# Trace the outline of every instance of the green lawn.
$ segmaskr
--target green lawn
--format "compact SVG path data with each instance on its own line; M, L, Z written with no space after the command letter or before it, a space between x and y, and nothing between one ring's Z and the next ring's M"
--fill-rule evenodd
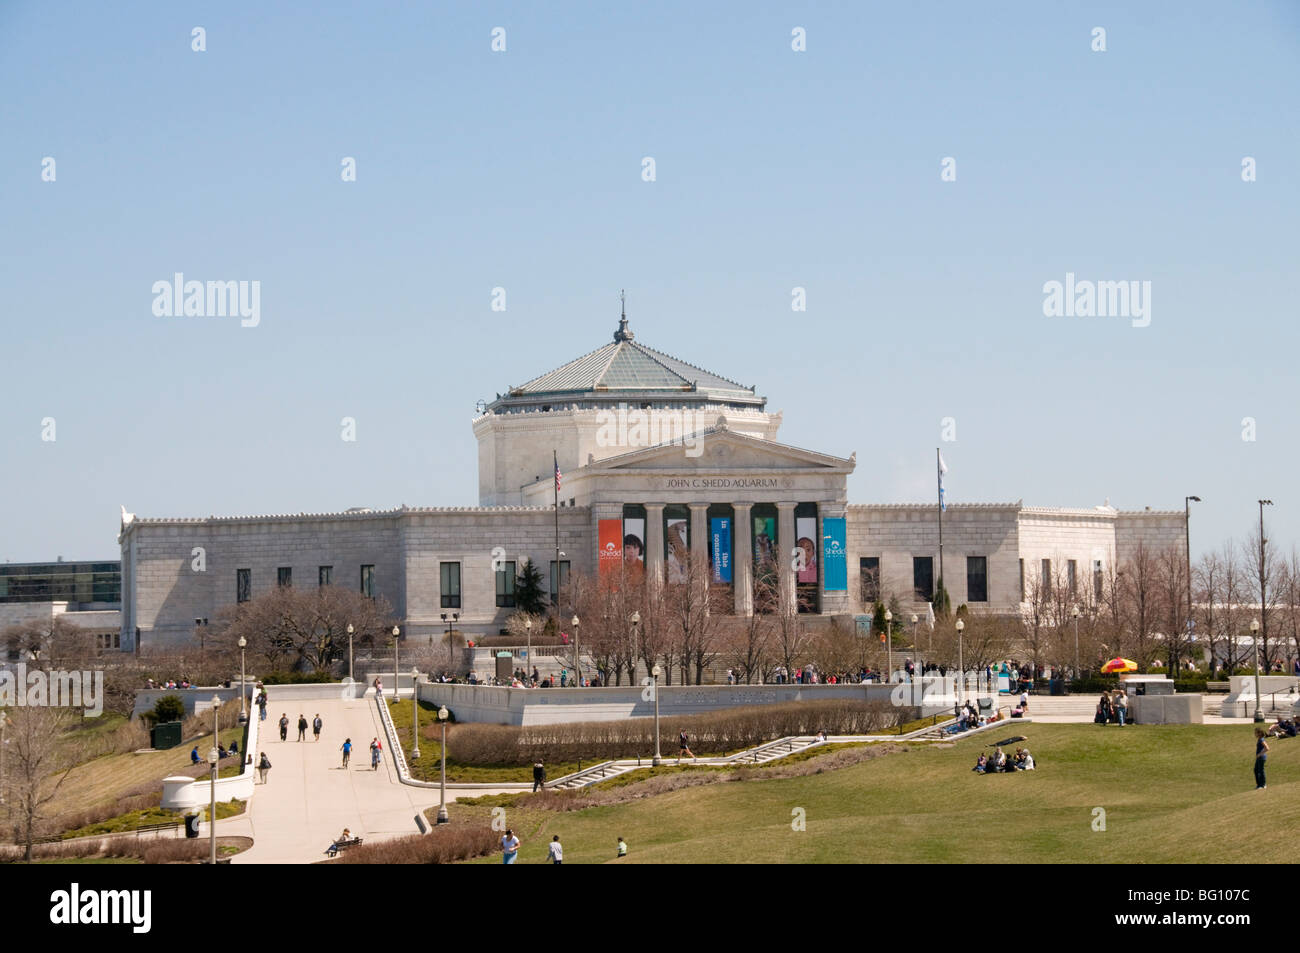
M1300 739L1271 741L1268 790L1255 792L1252 771L1254 744L1252 726L1153 726L1037 725L1030 723L987 736L987 742L1023 732L1039 766L1035 772L981 776L970 771L984 737L942 748L926 744L837 770L795 778L707 784L631 802L564 813L528 812L526 794L507 817L525 834L520 862L544 862L551 835L561 834L566 862L610 862L618 836L627 837L631 854L622 863L724 862L809 863L866 862L957 863L1133 863L1292 862L1295 851L1285 834L1300 825ZM1105 831L1094 830L1098 807L1105 811ZM796 809L801 809L807 829L793 830ZM467 824L484 807L465 806Z

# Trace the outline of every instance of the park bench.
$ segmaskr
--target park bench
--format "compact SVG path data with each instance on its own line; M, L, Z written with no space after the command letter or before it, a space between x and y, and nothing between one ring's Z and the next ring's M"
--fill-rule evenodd
M337 856L339 851L352 847L362 845L362 837L355 837L347 840L337 841L330 846L325 853L331 858Z
M1230 689L1230 682L1226 681L1206 681L1206 689L1207 693L1227 693Z

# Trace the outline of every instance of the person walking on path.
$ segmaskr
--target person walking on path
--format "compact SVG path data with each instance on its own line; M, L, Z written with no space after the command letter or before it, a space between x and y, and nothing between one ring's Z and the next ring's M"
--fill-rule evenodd
M616 858L622 858L627 856L628 851L628 847L624 839L621 835L618 838Z
M1265 729L1258 727L1255 729L1256 743L1256 755L1254 765L1254 771L1257 790L1266 788L1266 782L1265 771L1267 754L1269 747L1265 739Z
M301 742L305 740L305 736L308 726L307 720L301 712L297 723L298 730L298 741Z
M543 790L545 789L546 775L544 764L540 760L533 765L533 793L536 793L539 787Z
M679 752L678 763L680 764L681 759L684 755L688 755L693 759L697 760L696 756L689 748L687 735L683 729L679 734Z
M318 741L323 727L323 722L318 712L314 717L312 725L315 741Z
M382 746L377 737L372 739L370 747L372 762L372 770L377 770L382 757Z
M287 713L282 713L282 717L279 722L280 734L280 739L282 742L287 740L287 732L289 724Z
M267 782L267 774L272 765L265 753L262 752L258 764L258 770L260 774L262 784L265 785Z
M266 711L268 700L268 696L264 690L260 692L257 698L257 702L260 712L260 721L266 721Z
M514 834L512 829L507 829L504 834L501 841L501 845L503 853L503 864L514 864L517 859L520 842L519 838Z
M342 766L345 771L348 768L352 746L351 738L347 738L341 747L342 753Z
M372 683L377 697L382 698L383 692L382 679L377 676Z
M549 855L553 864L562 864L563 860L563 850L558 833L553 839L549 847Z

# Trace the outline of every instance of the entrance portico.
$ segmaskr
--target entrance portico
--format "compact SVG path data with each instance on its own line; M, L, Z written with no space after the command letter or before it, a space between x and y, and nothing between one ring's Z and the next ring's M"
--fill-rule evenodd
M847 476L856 466L856 459L833 457L732 431L722 422L690 440L640 449L598 460L564 475L565 492L579 505L590 506L592 538L600 549L626 546L623 562L640 562L651 584L680 581L687 554L692 565L707 567L710 585L731 587L734 613L744 616L756 611L834 613L850 612L846 585L828 587L824 546L835 545L830 555L843 559L843 524L827 527L825 520L845 517ZM550 486L549 480L523 488L524 503L541 504Z

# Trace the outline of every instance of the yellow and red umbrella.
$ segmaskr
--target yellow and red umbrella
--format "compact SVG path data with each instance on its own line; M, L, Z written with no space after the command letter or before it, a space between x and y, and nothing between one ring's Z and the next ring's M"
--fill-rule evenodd
M1138 665L1133 661L1128 659L1117 657L1105 663L1100 670L1104 673L1113 673L1134 672L1138 670Z

